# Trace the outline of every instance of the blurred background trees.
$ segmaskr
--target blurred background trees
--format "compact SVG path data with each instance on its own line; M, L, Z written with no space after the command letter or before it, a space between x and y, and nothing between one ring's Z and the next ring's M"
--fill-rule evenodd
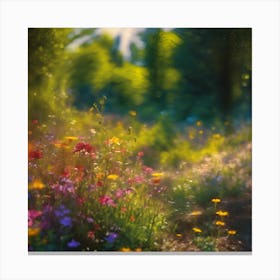
M54 112L63 112L71 107L81 110L87 110L104 95L108 98L105 107L105 113L121 116L126 115L132 110L137 111L137 119L149 123L164 118L177 126L192 124L199 120L208 125L227 124L229 131L242 123L251 121L251 29L243 28L183 28L167 29L155 28L139 29L138 38L142 43L129 42L130 55L126 55L120 51L121 36L112 36L97 29L31 28L28 33L28 67L29 111L30 119L36 119L43 120Z

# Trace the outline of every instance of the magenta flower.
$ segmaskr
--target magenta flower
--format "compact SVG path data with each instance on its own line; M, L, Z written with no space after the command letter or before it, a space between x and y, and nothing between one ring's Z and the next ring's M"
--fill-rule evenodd
M42 212L37 210L31 209L32 210L28 210L28 217L32 219L34 219L42 215Z

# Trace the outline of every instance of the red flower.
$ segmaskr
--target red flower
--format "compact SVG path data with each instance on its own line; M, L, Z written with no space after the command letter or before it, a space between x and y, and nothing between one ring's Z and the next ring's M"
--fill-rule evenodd
M103 186L103 182L99 181L95 184L99 187L102 187Z
M77 199L77 203L80 205L84 204L85 200L86 202L85 198L78 197Z
M41 151L39 150L32 150L28 152L28 158L29 160L38 159L42 158L43 155Z
M62 173L61 172L61 177L65 177L66 178L70 176L71 174L70 170L71 172L70 167L65 167Z
M94 148L91 144L84 142L81 142L77 143L74 149L74 153L78 152L89 153L94 152Z
M93 239L95 238L95 235L93 231L88 231L87 236L88 238Z

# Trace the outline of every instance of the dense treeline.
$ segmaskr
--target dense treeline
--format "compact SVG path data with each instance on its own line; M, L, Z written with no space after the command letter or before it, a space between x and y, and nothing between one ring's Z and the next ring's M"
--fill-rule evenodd
M251 29L237 28L219 28L209 29L205 28L171 29L151 28L139 31L139 37L143 44L139 46L132 42L130 46L131 54L129 58L125 58L119 49L120 37L114 39L107 34L97 33L95 29L29 29L29 113L32 118L43 119L53 111L57 111L56 107L60 106L62 112L69 104L81 110L87 110L98 100L103 96L107 97L105 112L121 115L127 114L131 110L137 111L137 117L144 121L152 122L162 115L177 123L189 124L199 119L210 124L228 122L232 124L250 120L251 112ZM78 48L70 47L74 43Z

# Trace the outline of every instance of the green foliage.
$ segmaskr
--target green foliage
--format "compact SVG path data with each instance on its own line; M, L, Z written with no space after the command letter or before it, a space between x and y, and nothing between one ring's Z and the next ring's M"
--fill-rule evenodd
M208 236L209 237L195 237L193 241L196 246L202 251L211 252L216 251L215 242L216 241L212 238Z
M110 83L111 87L110 92L112 111L114 111L114 106L125 109L129 107L133 108L137 107L143 103L148 86L147 73L146 69L142 67L128 63L124 63L123 67L117 67L113 69Z
M194 246L197 250L208 251L221 250L220 242L230 245L235 239L225 235L226 231L215 228L216 216L211 199L217 197L222 200L222 206L231 213L225 220L228 229L236 229L243 248L250 247L251 143L252 131L250 126L251 110L251 29L145 29L139 37L142 41L142 45L131 44L131 57L127 59L119 51L120 37L113 38L107 34L98 34L95 29L29 29L29 74L28 78L29 124L29 210L46 211L46 204L57 210L61 204L68 207L72 221L71 230L60 221L54 211L50 214L50 229L43 228L42 218L34 219L34 225L30 226L30 243L37 250L64 250L73 238L82 244L82 250L135 250L139 248L146 251L163 250L166 237L171 250L188 250ZM67 185L68 179L75 188L68 192L60 191ZM114 237L110 233L117 233L118 238L113 242L107 240ZM75 152L78 143L86 148ZM242 215L244 223L236 221ZM237 250L236 242L230 250ZM87 217L95 220L89 223Z
M46 120L48 116L56 112L63 111L65 107L64 104L67 98L64 91L64 87L67 77L61 75L61 72L67 59L67 54L65 50L66 45L70 42L68 35L71 31L71 29L61 28L30 28L28 31L28 98L29 118L32 119Z

